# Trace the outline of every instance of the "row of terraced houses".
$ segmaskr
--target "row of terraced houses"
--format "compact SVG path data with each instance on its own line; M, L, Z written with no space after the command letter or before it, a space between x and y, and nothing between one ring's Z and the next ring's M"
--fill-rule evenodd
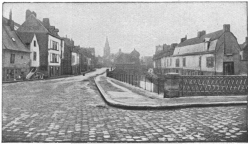
M181 39L179 44L175 43L168 45L165 44L156 46L156 51L153 59L154 73L159 74L165 74L173 72L174 73L178 73L182 75L247 75L248 53L248 38L246 38L246 43L239 45L237 39L234 34L231 32L229 24L224 24L222 29L214 32L208 33L204 30L197 33L197 36L193 38L187 39L187 36Z
M94 69L95 59L95 48L83 48L79 46L75 46L74 41L66 37L60 37L58 33L59 29L54 26L50 25L50 21L49 18L45 18L44 17L42 21L37 18L37 14L27 9L25 21L21 24L18 24L12 20L12 13L10 10L9 19L3 17L2 24L2 81L11 81L19 79L28 79L37 78L52 77L64 75L76 75L81 74Z

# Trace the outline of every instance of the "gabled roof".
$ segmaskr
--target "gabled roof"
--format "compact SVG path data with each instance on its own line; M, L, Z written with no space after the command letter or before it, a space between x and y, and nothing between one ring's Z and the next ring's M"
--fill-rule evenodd
M204 35L199 38L197 37L189 39L186 40L181 43L178 44L178 47L182 47L184 46L198 44L204 42L205 38L210 38L210 41L216 40L217 39L221 37L221 36L224 32L224 30L220 30L215 32L214 32Z
M26 52L30 52L28 48L24 45L18 36L15 31L11 31L10 27L3 23L2 30L2 39L3 49L7 49L12 50Z
M3 17L2 21L3 19L3 23L8 23L8 19L4 17ZM21 25L15 22L14 21L14 25L18 27L22 26Z
M30 44L32 42L34 35L34 33L21 33L17 32L17 33L24 44Z
M38 19L36 19L36 18L33 14L31 15L27 18L27 20L16 30L19 32L28 32L43 33L48 33L48 31Z
M32 14L28 17L28 19L16 30L19 32L25 32L40 33L47 33L53 36L54 37L61 39L62 39L61 37L56 35L52 33L50 29L48 29L44 26L43 22L38 19Z

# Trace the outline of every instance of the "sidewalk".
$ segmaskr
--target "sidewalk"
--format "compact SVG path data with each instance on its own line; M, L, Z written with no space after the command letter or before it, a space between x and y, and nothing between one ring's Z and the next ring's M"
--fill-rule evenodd
M43 79L37 79L23 80L9 81L2 81L2 84L6 83L10 83L25 82L36 81L47 80L54 79L65 78L69 77L78 76L78 75L59 75L61 76L56 76ZM95 70L91 71L81 72L83 73L79 75L83 75L84 75L88 73L92 72Z
M199 96L189 97L167 98L163 98L163 94L159 95L142 89L119 81L105 76L106 75L100 75L95 78L95 82L105 101L110 105L123 108L138 109L152 109L175 108L185 107L198 106L209 106L232 105L237 105L241 104L244 105L247 103L246 98L247 96L243 95L239 96Z

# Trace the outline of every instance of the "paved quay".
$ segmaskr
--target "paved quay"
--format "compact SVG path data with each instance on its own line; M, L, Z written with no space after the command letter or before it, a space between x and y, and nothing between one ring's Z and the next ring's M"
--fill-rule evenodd
M94 77L98 74L102 73L105 69L99 69L94 72L89 73L85 76L77 76L52 80L3 84L2 109L2 142L65 142L69 143L78 142L248 142L245 119L246 105L237 105L206 107L193 107L177 109L155 110L132 110L122 109L110 106L105 103L94 82Z
M109 105L125 108L143 109L147 109L156 108L156 109L163 108L175 108L195 106L212 106L217 105L215 106L226 105L243 105L247 104L247 96L243 95L239 96L199 96L189 97L167 98L163 98L163 95L150 92L138 87L133 86L129 84L107 77L104 75L100 75L95 78L96 84L103 97Z

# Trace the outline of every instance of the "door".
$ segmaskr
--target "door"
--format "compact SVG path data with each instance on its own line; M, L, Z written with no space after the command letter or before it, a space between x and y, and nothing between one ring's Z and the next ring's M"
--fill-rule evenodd
M234 75L234 62L224 62L223 65L223 74L226 75Z

